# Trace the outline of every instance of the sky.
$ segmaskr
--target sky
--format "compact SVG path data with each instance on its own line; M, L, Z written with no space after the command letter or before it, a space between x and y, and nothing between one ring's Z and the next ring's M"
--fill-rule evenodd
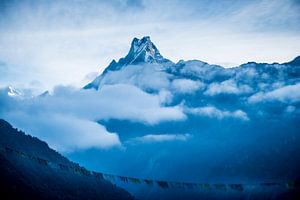
M196 59L229 67L252 61L261 62L287 62L300 55L300 2L291 0L261 1L256 0L248 1L207 1L152 0L146 1L81 1L53 0L27 1L0 1L0 117L19 129L46 142L51 147L91 170L136 177L152 177L157 179L194 181L211 180L233 180L255 182L263 180L289 180L299 174L300 152L299 122L300 110L300 72L297 63L286 65L257 65L250 63L241 67L224 69L198 61L182 62L165 70L158 64L148 64L128 65L118 70L106 73L99 83L99 90L86 90L80 89L94 78L114 59L126 56L133 38L149 35L163 56L173 61ZM33 96L13 95L4 85L33 90L37 93L50 90L48 94Z
M56 85L71 85L80 88L90 81L106 67L112 59L118 59L126 55L129 49L133 38L149 35L160 51L163 56L173 61L197 59L213 64L219 64L226 67L236 66L249 61L264 62L284 62L289 61L300 54L300 0L281 0L273 1L269 0L237 1L230 0L224 1L216 0L188 1L167 0L161 1L157 0L141 1L134 0L72 1L67 0L61 1L56 0L50 1L42 0L38 1L28 0L21 1L9 0L0 0L0 87L11 85L18 88L31 88L39 92L52 88Z

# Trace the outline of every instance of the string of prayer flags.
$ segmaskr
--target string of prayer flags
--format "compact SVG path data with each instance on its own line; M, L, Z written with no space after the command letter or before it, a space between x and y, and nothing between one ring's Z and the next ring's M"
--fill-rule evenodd
M157 181L155 182L159 185L158 186L164 189L169 188L168 182L164 181Z
M242 184L229 184L229 186L232 190L243 191L244 189Z
M144 179L144 181L147 185L152 186L154 185L153 181L148 179Z
M99 179L103 179L104 178L102 173L93 171L94 172L92 172L95 177Z
M264 187L284 187L284 186L288 189L300 189L300 182L299 180L280 183L278 182L266 182L255 184L224 184L220 183L216 184L200 183L174 182L171 182L160 180L141 179L132 177L120 176L113 175L109 174L105 174L100 172L90 171L78 165L71 165L59 164L46 160L42 158L31 155L18 150L15 150L9 147L4 147L0 146L0 151L9 155L13 154L23 158L31 160L41 165L50 167L54 169L58 169L75 173L81 175L89 176L93 176L98 179L106 179L113 182L118 178L122 182L126 183L130 182L135 184L139 184L143 183L149 186L154 186L155 184L161 188L165 189L172 188L183 188L192 189L199 188L205 190L210 190L214 188L218 190L227 191L225 190L229 189L241 192L245 190L245 186L248 190L249 188Z
M128 183L128 178L123 176L119 176L119 179L123 182Z
M127 178L133 183L138 184L140 183L140 180L139 179L130 177L131 178Z
M226 185L224 184L214 184L215 188L218 190L226 190Z

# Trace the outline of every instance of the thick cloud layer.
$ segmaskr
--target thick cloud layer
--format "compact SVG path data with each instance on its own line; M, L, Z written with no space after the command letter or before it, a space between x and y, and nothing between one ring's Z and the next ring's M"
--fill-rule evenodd
M104 148L121 145L119 138L117 133L111 133L106 130L107 129L95 121L99 120L118 119L123 120L135 121L148 124L156 124L162 121L175 120L185 120L185 115L178 106L170 107L165 107L161 105L161 101L165 101L162 93L159 95L149 94L132 85L117 84L104 86L101 91L87 90L80 90L68 87L56 87L52 94L30 98L21 98L17 96L9 96L4 93L8 90L2 90L0 115L11 122L17 127L29 133L47 141L53 147L62 151L69 151L77 149L82 149L94 147L99 148Z

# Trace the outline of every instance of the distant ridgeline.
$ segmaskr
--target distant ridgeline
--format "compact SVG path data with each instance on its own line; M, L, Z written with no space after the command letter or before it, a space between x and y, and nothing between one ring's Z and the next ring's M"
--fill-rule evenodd
M130 199L130 196L123 191L112 185L105 180L116 183L121 182L128 184L143 184L150 187L157 187L163 189L186 189L232 191L241 192L259 188L274 188L277 190L299 190L300 184L298 180L279 182L245 183L203 183L179 182L160 180L145 179L108 174L100 172L90 171L82 167L75 163L71 162L61 155L48 147L47 144L38 139L25 134L12 128L13 127L3 120L0 120L0 131L1 137L0 142L1 164L2 172L12 167L14 173L5 179L1 179L1 190L9 188L8 182L13 181L18 181L13 179L22 179L24 176L35 180L27 183L26 187L21 182L17 182L21 188L14 188L15 191L24 190L28 186L37 189L32 192L42 193L46 197L56 197L55 193L50 195L49 185L58 189L56 192L67 192L63 194L72 197L72 194L66 194L69 192L62 190L66 186L52 177L72 179L69 183L74 188L73 194L79 199L78 192L82 192L85 197L91 195L96 198L97 197L108 199L113 198L117 195L122 199ZM76 184L86 187L90 190L75 191ZM43 183L42 179L47 177L47 181ZM60 184L62 188L59 187L51 184ZM27 185L30 184L43 184L44 185ZM74 180L80 181L77 184ZM111 191L107 192L107 187ZM1 177L8 175L2 174ZM97 184L92 187L91 184Z
M119 188L105 180L95 173L94 175L97 179L88 176L91 172L70 161L55 151L49 148L47 144L34 137L26 135L22 132L15 129L5 121L0 119L0 199L75 199L130 199L134 199L131 195L124 190ZM73 173L67 173L67 169L73 169Z

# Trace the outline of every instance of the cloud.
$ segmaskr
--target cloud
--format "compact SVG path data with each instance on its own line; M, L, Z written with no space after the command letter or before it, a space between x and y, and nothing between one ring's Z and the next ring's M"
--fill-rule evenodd
M260 1L252 1L253 3L247 3L238 10L231 16L229 20L236 23L240 26L246 29L259 30L263 29L266 27L273 31L280 29L289 27L294 30L300 29L297 27L293 27L299 20L300 15L299 14L299 5L295 1L291 1L279 0L277 1L264 0ZM243 21L247 21L247 26L243 25ZM253 13L257 13L254 16Z
M211 80L215 78L217 76L221 76L226 74L228 72L221 67L220 66L212 65L209 64L201 61L195 60L190 60L185 62L183 61L179 61L178 65L184 64L184 65L180 71L181 74L189 76L194 76L199 77L204 80Z
M173 97L172 93L168 90L167 90L164 89L160 90L158 94L160 102L163 106L163 104L168 104L172 102L173 98Z
M165 107L161 105L161 98L159 95L149 94L136 87L137 86L122 84L116 84L114 85L104 85L100 91L90 90L81 90L65 87L58 87L53 91L53 95L45 98L41 98L37 101L40 105L41 109L45 110L49 112L53 111L61 113L77 114L78 115L91 120L110 119L115 119L136 121L149 124L154 124L162 121L175 120L179 120L186 119L180 108L176 106L170 107ZM36 104L30 106L35 107Z
M89 82L95 79L99 74L99 72L91 72L87 74L86 74L84 78L85 81Z
M85 149L92 148L104 148L119 147L121 144L118 134L108 132L105 127L95 122L86 119L82 119L78 117L70 115L63 114L49 113L38 113L36 114L19 111L15 111L12 113L7 113L4 118L9 121L15 126L26 132L28 134L33 135L45 141L53 148L62 152L68 152Z
M196 81L189 79L175 79L171 81L173 75L169 74L162 70L163 66L156 64L142 64L138 65L133 65L127 66L117 71L110 71L101 79L99 84L100 88L106 85L123 84L128 84L133 85L147 92L154 92L158 93L163 100L162 102L166 101L170 103L172 100L172 93L179 94L189 94L201 89L204 87L204 83L200 81Z
M241 110L229 111L217 109L216 107L211 106L207 106L205 107L191 108L187 108L186 107L185 112L188 113L195 115L207 117L220 119L227 118L236 118L241 120L248 121L249 119L247 113Z
M73 88L60 86L55 88L51 95L26 98L12 97L8 96L7 90L1 90L0 101L1 102L0 117L6 119L27 132L46 140L52 146L62 151L66 151L83 148L89 148L93 147L102 148L106 148L120 145L120 141L117 134L108 132L103 126L96 123L97 120L103 120L114 119L127 120L149 124L156 124L162 121L171 121L184 120L186 117L179 106L166 107L161 104L163 94L149 94L132 85L117 84L115 85L106 85L102 87L100 91L90 90L80 90Z
M177 120L181 120L185 119L185 115L182 113L181 108L177 106L169 107L165 107L160 105L160 99L159 95L149 94L132 85L118 84L114 85L107 85L103 86L99 93L99 96L95 104L102 108L98 114L99 118L106 118L127 119L152 124L158 123L162 121Z
M212 96L222 94L236 94L236 95L249 93L252 92L252 88L250 86L246 85L237 85L237 83L235 81L231 80L227 80L220 83L211 83L208 87L208 88L204 93L205 95Z
M248 101L249 103L253 103L269 101L278 101L286 103L296 103L300 101L300 83L293 85L288 85L274 90L269 92L259 92L249 97Z
M188 79L176 79L172 81L172 83L171 88L176 91L175 92L184 94L185 93L193 93L198 90L203 88L205 84L199 81L195 81Z
M111 71L106 74L104 78L100 83L100 87L104 85L109 85L121 83L126 84L131 84L136 86L144 90L152 90L157 91L168 88L170 83L169 77L170 79L171 75L161 70L162 66L161 65L151 64L143 64L139 65L131 65L127 66L120 70L116 71Z
M298 109L294 106L292 106L290 105L286 107L285 111L288 113L292 113L296 111Z
M137 137L130 140L130 142L137 143L150 143L161 142L178 141L184 141L188 140L191 136L190 134L149 134L141 137Z

